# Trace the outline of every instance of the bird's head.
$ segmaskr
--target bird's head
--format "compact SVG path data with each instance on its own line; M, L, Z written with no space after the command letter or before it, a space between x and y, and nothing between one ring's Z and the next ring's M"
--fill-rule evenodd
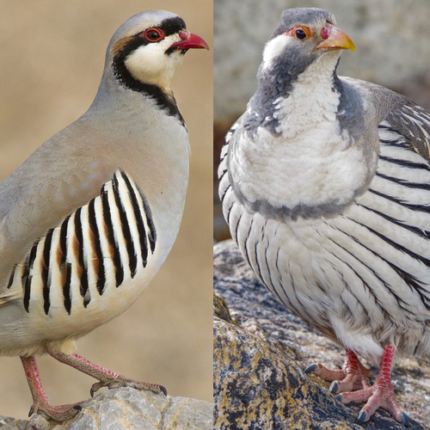
M169 88L170 82L177 67L182 63L185 53L190 49L208 49L206 42L200 37L188 31L184 21L174 13L158 10L139 13L128 20L116 31L111 40L107 52L106 67L113 69L114 76L122 84L132 89L138 90L141 84L155 85L164 89Z
M281 22L268 42L265 47L263 55L262 71L266 72L283 73L294 79L321 56L329 55L333 60L333 68L335 68L342 49L356 50L352 40L341 30L335 26L336 21L334 15L321 9L313 8L295 8L284 11L281 16Z

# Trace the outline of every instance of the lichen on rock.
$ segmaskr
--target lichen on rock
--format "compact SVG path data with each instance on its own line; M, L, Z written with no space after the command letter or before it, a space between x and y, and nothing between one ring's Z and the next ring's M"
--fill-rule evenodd
M361 405L342 405L328 390L329 384L316 376L305 374L303 370L309 364L320 362L332 368L341 365L343 360L343 350L292 314L265 289L242 258L238 249L232 240L218 244L214 249L214 291L218 294L214 302L214 430L234 430L333 429L404 430L403 426L395 421L386 411L378 410L368 423L361 426L355 424ZM394 375L395 391L401 405L409 414L413 428L419 430L430 429L430 410L429 406L430 388L430 359L409 359L400 362L395 368ZM420 378L414 378L414 369L421 371Z

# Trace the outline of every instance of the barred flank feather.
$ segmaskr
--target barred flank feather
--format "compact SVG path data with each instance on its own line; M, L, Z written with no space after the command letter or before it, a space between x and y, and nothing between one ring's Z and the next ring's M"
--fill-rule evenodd
M219 172L220 184L219 193L223 203L223 210L232 235L252 269L269 290L294 313L334 340L345 344L347 335L356 340L355 350L377 362L381 344L392 343L398 345L399 352L410 354L430 354L430 162L419 153L425 153L424 141L428 145L430 119L427 113L420 111L418 116L412 118L411 107L402 109L402 127L413 122L420 133L413 146L388 119L379 125L380 151L377 170L367 192L358 197L343 213L333 217L315 219L279 220L266 218L263 213L253 212L243 206L235 194L228 171L229 142L234 136L234 129L227 137L227 142L222 151ZM358 341L363 337L367 338L365 342Z
M95 197L87 204L65 218L63 222L54 229L49 230L46 236L35 242L22 264L12 268L8 288L12 286L16 279L20 278L24 292L24 307L30 314L34 309L32 302L43 303L43 311L48 316L52 301L52 289L60 289L64 308L68 315L73 313L73 297L81 297L82 306L87 307L91 301L98 299L91 296L89 285L93 282L100 296L109 288L120 288L127 279L135 277L136 273L146 267L149 256L154 253L156 241L156 232L148 202L129 176L125 172L117 171L113 176L112 180L103 185L100 196ZM60 284L53 283L51 279L61 279ZM19 266L23 266L22 272L15 269Z

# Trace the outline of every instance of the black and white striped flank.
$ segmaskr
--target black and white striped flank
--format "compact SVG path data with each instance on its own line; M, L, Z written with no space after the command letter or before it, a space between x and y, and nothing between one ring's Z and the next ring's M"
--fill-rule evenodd
M223 204L223 210L232 235L252 269L269 290L294 313L334 340L337 336L333 331L332 311L333 297L339 294L336 313L353 334L371 333L377 342L394 342L400 351L409 354L428 354L430 350L430 165L429 161L430 115L422 110L416 112L409 106L404 106L395 114L396 122L391 115L379 125L380 152L377 170L368 190L337 216L280 221L268 218L243 206L235 194L228 171L228 160L229 141L235 131L229 133L222 151L219 172L220 184L219 191ZM415 133L406 136L401 132L406 129Z
M139 270L144 269L155 250L157 238L156 231L148 201L130 177L124 171L115 171L112 180L103 185L100 195L68 216L55 228L49 230L45 236L35 242L23 262L14 266L11 273L8 288L12 287L16 281L22 283L23 293L23 304L26 311L31 312L34 308L34 303L43 303L43 311L48 316L53 300L60 297L63 303L64 309L69 315L73 312L72 304L77 302L72 299L79 296L82 306L87 307L94 298L94 294L102 296L108 288L120 288L127 279L133 279Z

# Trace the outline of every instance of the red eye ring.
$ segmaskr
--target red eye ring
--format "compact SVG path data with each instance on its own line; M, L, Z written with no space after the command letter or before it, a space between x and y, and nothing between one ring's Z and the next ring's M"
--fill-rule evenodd
M310 28L302 25L298 25L290 29L286 32L284 34L288 35L288 36L296 38L300 40L306 40L312 37L312 32Z
M161 29L157 28L152 28L145 30L141 35L141 37L143 37L150 42L157 42L161 40L165 37L164 33Z

